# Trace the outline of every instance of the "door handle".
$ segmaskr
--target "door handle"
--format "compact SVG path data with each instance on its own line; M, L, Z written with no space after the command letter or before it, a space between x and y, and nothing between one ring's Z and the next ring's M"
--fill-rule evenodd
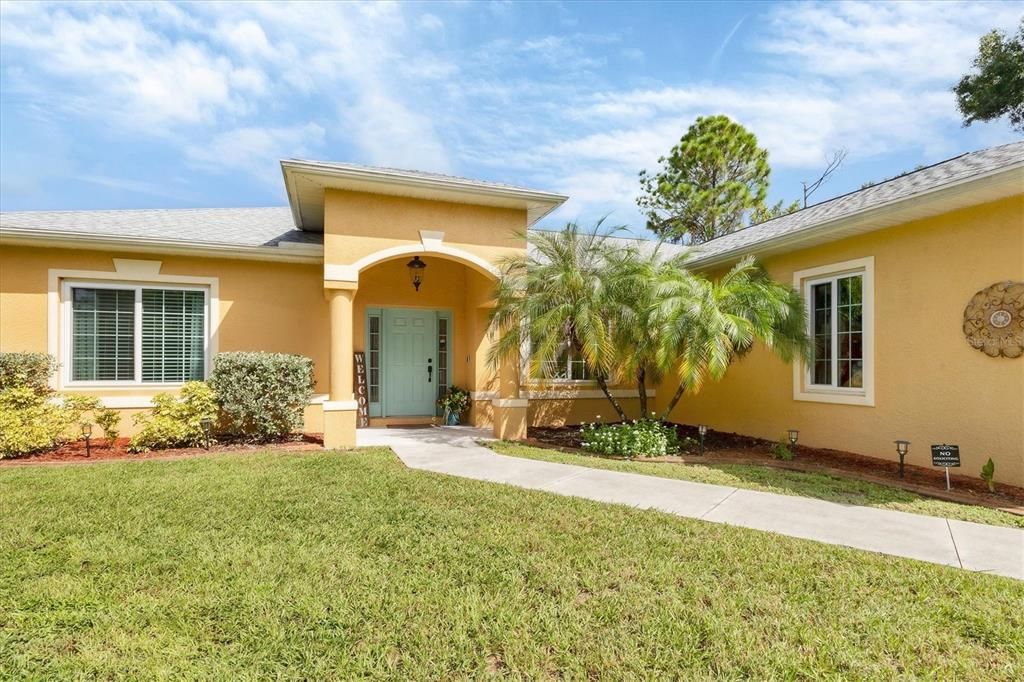
M428 382L429 384L432 380L432 375L433 367L431 363L432 363L432 358L428 358L428 365L427 369L428 375Z

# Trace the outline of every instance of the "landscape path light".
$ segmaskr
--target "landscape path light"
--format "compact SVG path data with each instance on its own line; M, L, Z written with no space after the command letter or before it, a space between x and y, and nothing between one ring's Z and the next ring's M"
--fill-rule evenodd
M200 422L204 435L204 449L209 450L213 423L214 420L210 417L203 417Z
M904 440L894 440L899 458L899 468L898 472L899 478L904 478L904 460L909 450L910 441Z
M81 424L81 433L85 441L86 445L86 457L91 457L91 448L90 441L92 430L92 424L87 422Z

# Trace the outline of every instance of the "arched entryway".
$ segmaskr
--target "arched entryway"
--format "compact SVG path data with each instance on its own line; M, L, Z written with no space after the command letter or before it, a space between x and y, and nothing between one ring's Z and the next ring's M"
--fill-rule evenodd
M352 279L327 283L332 312L332 397L325 405L325 441L330 411L363 410L369 425L429 423L438 417L436 401L449 387L456 386L469 391L474 400L467 421L477 426L520 423L518 417L509 418L507 411L520 411L525 426L525 401L518 401L518 374L514 368L493 368L486 359L489 349L488 323L498 268L473 254L439 244L433 248L412 244L380 251L332 273L346 275ZM419 289L412 286L407 265L415 255L425 264ZM357 355L362 363L364 383L344 368Z

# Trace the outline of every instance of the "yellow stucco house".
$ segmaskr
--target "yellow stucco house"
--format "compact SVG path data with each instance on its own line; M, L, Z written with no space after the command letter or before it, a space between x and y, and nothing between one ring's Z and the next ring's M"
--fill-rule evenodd
M494 369L486 361L492 290L501 258L528 248L521 233L568 199L560 194L427 173L290 159L281 163L290 206L280 208L0 213L0 351L48 351L62 363L55 389L94 394L126 415L148 407L151 395L206 376L216 351L261 350L302 354L315 360L317 396L306 412L306 430L323 432L326 447L352 446L361 409L372 425L430 420L438 394L452 384L469 388L472 398L471 421L505 438L522 438L531 424L576 423L610 411L578 362L568 356L561 379L539 383L523 380L515 365ZM673 419L773 439L789 428L799 428L802 443L893 459L893 439L911 440L918 456L907 461L927 464L926 447L932 443L959 443L966 475L974 475L991 456L1004 483L1024 484L1024 195L1024 142L963 155L696 247L693 266L714 275L747 254L757 255L776 279L794 283L808 302L815 351L811 362L790 366L759 350L735 365L724 381L680 402ZM628 411L638 409L632 387L615 388ZM675 386L655 391L655 404L663 407ZM361 354L366 380L355 380L355 355Z

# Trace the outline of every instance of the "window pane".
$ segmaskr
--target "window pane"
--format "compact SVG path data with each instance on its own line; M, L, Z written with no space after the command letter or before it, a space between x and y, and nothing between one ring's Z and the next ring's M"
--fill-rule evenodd
M370 403L380 403L380 376L381 320L379 315L370 315L368 319L369 333L369 352L367 356L368 374L368 399Z
M72 291L71 352L71 379L77 381L124 381L134 379L134 310L135 292L131 290L74 287Z
M863 338L861 333L853 333L851 336L851 348L850 357L854 359L859 359L863 358L862 338Z
M826 309L830 308L831 302L831 283L821 283L813 286L813 296L815 309Z
M142 293L143 318L142 323L142 379L146 382L179 382L204 379L205 373L205 294L199 291L144 289Z
M839 306L845 306L849 305L851 301L850 282L850 278L843 278L838 281L839 298L838 303Z
M850 362L851 367L849 383L849 387L854 388L863 388L863 360L854 360Z
M831 361L817 361L814 363L813 382L815 384L831 385Z
M814 309L812 313L813 334L812 345L813 362L812 383L817 384L831 385L832 331L832 282L812 285L812 299L814 303Z
M841 333L848 332L850 329L851 308L848 306L839 306L837 311L838 327L838 332Z
M863 275L856 275L840 280L845 283L848 291L848 301L843 302L848 304L857 305L862 304L862 289Z
M850 312L849 316L850 322L850 331L862 331L862 305L857 305L850 308Z

